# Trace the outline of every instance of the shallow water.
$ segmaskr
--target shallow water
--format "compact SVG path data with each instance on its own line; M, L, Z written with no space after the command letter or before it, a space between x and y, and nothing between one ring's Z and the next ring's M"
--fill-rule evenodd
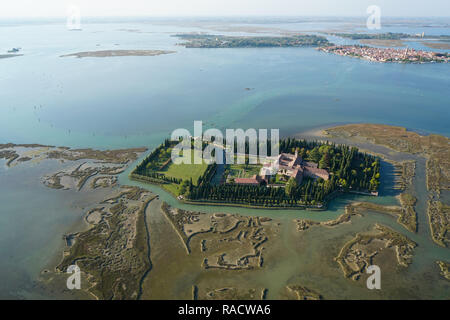
M93 205L104 197L104 191L97 191L89 193L82 192L53 190L48 188L41 183L41 177L46 174L56 172L61 165L54 161L49 160L36 165L31 164L21 165L11 168L6 168L5 161L0 161L0 201L1 205L0 214L0 268L0 298L25 298L34 297L33 282L39 275L44 268L52 268L59 262L64 244L63 235L74 229L80 230L85 227L81 220L85 208Z

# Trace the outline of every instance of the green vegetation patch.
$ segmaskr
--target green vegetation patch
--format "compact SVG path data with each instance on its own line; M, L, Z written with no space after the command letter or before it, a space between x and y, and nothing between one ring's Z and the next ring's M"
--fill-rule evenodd
M162 171L158 171L158 173L164 174L166 177L173 178L180 180L188 180L192 179L193 183L197 184L198 180L205 172L208 166L206 163L198 164L173 164L170 160L170 162ZM191 159L194 159L194 153L201 157L202 152L198 150L191 150Z
M123 191L117 198L117 203L111 206L108 211L103 214L101 220L89 230L79 233L73 245L66 254L57 269L63 272L71 265L75 264L79 266L82 271L92 277L92 288L88 289L99 299L138 299L140 292L140 282L151 267L149 256L148 235L145 220L145 210L148 204L154 197L147 196L141 201L130 204L134 192L140 199L145 190L133 187L130 191Z
M294 47L327 46L331 45L325 37L314 35L299 35L282 37L260 36L227 36L219 35L197 34L177 34L176 37L177 37L187 41L181 44L188 48L246 48L269 47Z
M231 165L227 165L227 167L225 171L225 174L228 180L232 180L236 178L250 178L256 175L258 175L263 165L238 164L229 164Z
M159 146L134 169L130 175L130 178L137 180L154 184L160 184L165 189L175 195L179 195L184 193L188 182L193 185L198 185L206 173L209 165L203 162L200 164L194 164L194 155L201 156L202 151L191 149L191 154L192 164L173 164L171 157L173 149L179 142L166 140ZM184 156L183 152L180 156Z

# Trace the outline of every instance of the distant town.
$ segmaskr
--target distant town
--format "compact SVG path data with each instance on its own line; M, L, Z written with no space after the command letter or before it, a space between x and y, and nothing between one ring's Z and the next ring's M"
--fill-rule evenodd
M356 57L367 60L372 61L386 63L390 62L401 63L448 63L450 60L450 55L447 53L443 53L410 49L380 48L356 45L344 45L340 46L336 45L335 46L321 47L318 50L329 53L333 53L338 55Z

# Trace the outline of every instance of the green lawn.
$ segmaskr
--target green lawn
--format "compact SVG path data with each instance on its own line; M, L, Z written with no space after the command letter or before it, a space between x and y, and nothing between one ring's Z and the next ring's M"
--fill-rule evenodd
M192 160L192 164L180 164L178 165L171 163L165 170L157 172L163 173L168 177L178 178L179 179L188 180L192 178L193 183L196 184L199 177L204 174L208 166L208 165L204 163L200 164L193 164L194 158L194 150L192 150L191 158ZM195 151L200 154L201 154L201 151Z
M279 174L277 174L276 177L275 184L285 184L287 183L286 178Z
M178 194L179 196L179 185L172 183L170 184L164 184L163 183L162 188L177 196Z

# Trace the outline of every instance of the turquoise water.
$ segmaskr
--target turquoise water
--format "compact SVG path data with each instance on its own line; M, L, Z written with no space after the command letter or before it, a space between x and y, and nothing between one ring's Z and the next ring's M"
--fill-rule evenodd
M450 135L450 65L408 65L380 64L322 53L309 48L231 49L186 49L175 44L180 41L170 34L197 31L228 34L249 34L244 32L221 32L184 23L114 22L94 22L83 24L82 32L68 32L64 23L0 23L0 53L15 47L22 47L25 56L0 60L0 142L36 143L74 147L114 148L144 146L155 147L176 128L192 128L194 120L203 120L205 127L228 128L280 128L282 136L329 124L356 122L371 122L405 126L415 130ZM100 195L65 193L63 198L61 192L44 188L39 179L45 173L56 171L53 162L37 166L8 168L0 162L0 255L4 258L0 263L0 297L29 297L33 282L41 270L60 256L61 236L79 222L84 208L93 204ZM177 53L152 57L86 58L59 58L63 54L108 49L144 49L173 50ZM318 31L349 26L344 22L250 24L257 27ZM350 198L342 198L332 203L329 211L315 218L322 220L336 217ZM294 214L304 217L312 213L285 211L281 215L286 221ZM449 29L440 26L425 30L437 34L449 34ZM155 186L162 199L175 205L175 200ZM253 214L254 210L228 208L223 211ZM393 194L376 200L386 203L393 203ZM420 32L422 26L402 27ZM398 26L390 26L387 31L403 30ZM124 174L121 183L131 183ZM137 29L141 32L129 32L122 29ZM205 211L217 211L210 207L204 207ZM261 216L274 213L260 211Z

